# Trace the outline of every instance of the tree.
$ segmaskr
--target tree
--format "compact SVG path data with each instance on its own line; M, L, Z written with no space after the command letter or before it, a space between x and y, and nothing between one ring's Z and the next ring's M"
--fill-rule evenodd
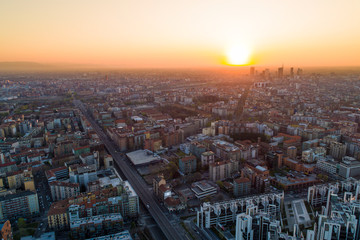
M19 229L22 228L26 228L26 222L24 218L19 218L17 224Z
M167 166L167 171L169 175L169 178L173 178L176 173L177 173L178 169L178 168L174 162L170 162Z
M210 196L206 196L208 197L205 197L204 202L210 202L211 199Z
M328 176L326 175L323 176L324 181L328 181Z

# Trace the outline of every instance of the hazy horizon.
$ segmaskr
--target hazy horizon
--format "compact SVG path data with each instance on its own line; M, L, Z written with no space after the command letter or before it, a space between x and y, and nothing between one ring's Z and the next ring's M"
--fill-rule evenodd
M215 71L238 72L241 74L249 74L250 67L254 67L257 72L267 69L274 72L280 67L283 66L285 74L289 74L290 68L293 67L295 71L300 67L306 74L311 73L329 73L333 72L354 73L360 73L360 66L297 66L283 65L263 66L259 65L243 66L236 66L238 67L224 65L204 67L135 67L107 66L98 65L94 64L90 65L82 64L66 64L64 63L52 64L33 62L28 62L20 61L18 62L0 62L0 72L49 72L53 71L58 72L82 72L87 71L91 72L96 71L106 72L113 71L150 71L154 70L165 71L184 71L188 70L197 71Z

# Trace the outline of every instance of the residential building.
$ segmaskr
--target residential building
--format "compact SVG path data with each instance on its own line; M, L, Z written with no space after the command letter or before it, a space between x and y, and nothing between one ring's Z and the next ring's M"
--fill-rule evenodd
M70 228L70 222L74 219L89 217L104 214L118 213L124 218L129 218L136 217L139 213L139 198L129 183L126 181L116 187L103 189L99 192L81 194L76 197L71 198L59 201L52 204L48 214L48 224L51 229L66 229Z
M329 184L326 184L311 186L308 189L307 200L312 206L317 207L327 205L330 200L328 196L331 194L344 194L344 192L348 192L353 194L355 201L359 200L360 186L360 181L352 178L348 178L350 179Z
M211 151L206 151L208 152L203 152L201 155L201 166L203 167L207 166L215 161L215 154Z
M284 194L282 193L274 193L268 194L259 195L251 197L243 198L239 198L226 201L212 203L206 202L202 203L200 207L199 211L197 211L197 226L203 228L209 228L218 224L225 224L229 222L235 222L238 214L245 213L251 208L256 208L260 211L268 214L275 217L280 215L282 204L283 206Z
M62 167L52 169L45 172L47 178L49 182L57 180L67 179L69 176L69 171L67 167L66 166L62 166Z
M89 182L93 182L98 180L96 164L88 165L81 164L79 165L74 165L69 167L70 171L69 176L70 176L69 181L72 183L77 183L82 187L86 188L86 190L88 190Z
M311 140L305 141L302 143L302 149L303 151L308 150L308 149L317 147L319 144L319 139L315 139Z
M104 214L93 216L88 217L78 218L71 219L70 224L70 233L72 238L77 239L82 239L95 237L107 234L110 234L118 232L122 229L123 219L120 213L112 213L108 214Z
M247 178L241 177L243 178L238 178L234 180L233 185L233 192L234 196L238 197L241 196L247 195L250 193L251 187L251 181Z
M276 220L270 214L255 212L250 213L242 213L236 216L236 221L235 240L269 240L280 239L281 230L281 226L280 221Z
M69 218L67 210L68 210L69 205L68 200L63 200L52 204L48 212L47 219L48 217L48 225L50 229L57 230L61 230L68 229L69 227Z
M97 170L100 166L100 159L99 152L97 151L92 152L94 153L86 153L79 155L80 160L81 160L84 165L95 165Z
M0 221L11 220L15 220L21 217L27 218L37 216L39 213L39 206L37 193L30 191L24 191L16 193L0 196Z
M211 146L210 146L212 151L213 151L218 158L226 160L233 160L238 161L241 159L241 155L240 148L237 146L233 144L226 141L220 140L214 140Z
M333 157L338 160L342 159L346 154L346 145L335 141L332 141L330 144L330 150L329 154Z
M35 185L33 177L32 172L24 172L24 189L27 190L32 191L36 191L35 186Z
M308 192L308 201L313 207L320 206L322 207L321 211L318 215L317 222L317 226L314 230L315 239L318 240L322 239L327 240L336 240L347 239L352 240L359 239L360 235L359 222L360 215L359 202L360 182L354 179L338 182L332 184L309 187Z
M128 230L127 230L117 233L101 236L92 238L88 238L87 240L110 240L108 239L117 240L132 240L132 238Z
M17 164L16 166L16 162L8 162L6 163L0 164L0 174L11 172L17 171L18 169Z
M179 167L180 171L184 174L188 174L196 171L197 161L196 157L192 155L193 156L189 156L185 157L179 159Z
M205 146L200 143L196 141L192 142L191 141L190 148L190 152L194 155L199 159L201 158L202 152L203 154L206 150Z
M215 182L220 180L220 181L231 177L231 174L239 170L239 162L237 161L233 161L229 160L227 161L216 162L209 164L209 174L210 180L211 180Z
M51 192L52 200L55 201L61 200L79 195L80 191L80 185L77 183L73 183L58 181L54 181L49 183L50 188Z
M282 151L268 151L265 156L265 160L267 161L268 165L272 167L273 168L281 168L283 165L283 159L284 155Z
M295 146L291 146L287 148L287 156L292 159L296 159L297 153L297 148Z
M253 159L257 159L258 157L259 148L258 144L255 144L250 141L251 140L246 140L244 141L235 141L235 145L239 147L240 151L240 159L248 160Z
M24 182L24 180L23 171L14 171L16 172L11 172L7 173L6 181L8 189L18 189L22 187Z

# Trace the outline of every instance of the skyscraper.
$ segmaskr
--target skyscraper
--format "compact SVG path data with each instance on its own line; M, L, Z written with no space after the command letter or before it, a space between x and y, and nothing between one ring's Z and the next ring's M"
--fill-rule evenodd
M253 76L255 72L255 68L254 67L250 67L250 75Z
M298 68L297 71L297 75L302 75L303 70L300 68Z
M281 78L283 77L283 66L279 68L278 69L278 77Z

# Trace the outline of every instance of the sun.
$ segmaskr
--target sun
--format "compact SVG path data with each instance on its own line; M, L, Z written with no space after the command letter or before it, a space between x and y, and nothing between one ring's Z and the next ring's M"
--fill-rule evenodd
M227 63L230 65L244 65L249 64L251 51L250 50L250 49L243 46L237 45L236 45L227 49L226 53Z

